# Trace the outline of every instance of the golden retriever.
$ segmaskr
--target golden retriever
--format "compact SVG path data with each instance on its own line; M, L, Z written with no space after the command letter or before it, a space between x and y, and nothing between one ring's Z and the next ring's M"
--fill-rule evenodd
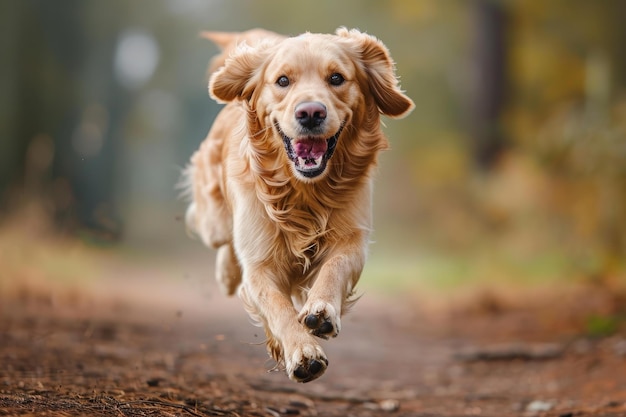
M224 51L212 61L209 91L212 98L226 105L217 117L207 137L193 157L186 173L192 199L186 214L186 226L208 246L217 249L216 278L223 291L230 296L237 291L249 315L265 328L268 352L295 382L307 382L318 378L327 369L328 361L317 339L337 336L341 328L340 317L354 301L354 290L365 262L372 223L372 179L379 152L389 146L381 128L380 114L396 118L407 115L415 104L400 90L389 51L377 38L358 31L341 28L334 34L304 34L288 38L261 29L240 33L206 32L202 35L212 40Z

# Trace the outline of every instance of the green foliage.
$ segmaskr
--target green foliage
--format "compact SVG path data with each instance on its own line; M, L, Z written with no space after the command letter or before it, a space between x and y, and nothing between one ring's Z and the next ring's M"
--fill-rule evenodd
M586 327L588 335L592 337L597 337L597 338L610 336L616 333L624 319L618 316L600 315L592 315L587 318Z

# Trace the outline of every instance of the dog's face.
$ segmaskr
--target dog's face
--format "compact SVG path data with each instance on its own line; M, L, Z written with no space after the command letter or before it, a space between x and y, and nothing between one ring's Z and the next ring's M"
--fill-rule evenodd
M368 117L379 118L379 113L401 118L413 108L413 102L399 90L393 68L393 64L384 45L374 38L356 31L341 29L335 35L305 34L294 38L274 39L251 46L242 46L211 79L210 90L213 97L221 101L245 100L254 115L256 127L251 134L272 132L272 146L283 148L282 157L298 180L313 181L323 178L335 150L340 144L344 130L362 126Z
M270 58L263 76L262 87L257 103L256 109L266 122L273 127L277 136L281 138L285 148L286 154L296 176L302 179L314 179L322 176L340 138L344 126L351 122L353 109L363 108L362 97L356 78L356 69L354 63L349 58L344 47L332 42L331 36L309 35L291 38L280 43Z

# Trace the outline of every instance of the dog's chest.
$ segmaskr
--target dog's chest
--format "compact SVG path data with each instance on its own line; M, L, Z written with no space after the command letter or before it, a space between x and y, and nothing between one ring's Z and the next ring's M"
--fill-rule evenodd
M319 228L312 224L308 228L304 227L300 223L296 225L292 224L278 224L276 225L279 238L277 244L281 246L285 257L291 264L298 265L301 271L303 266L307 267L303 269L309 269L321 263L327 251L327 238L328 230Z

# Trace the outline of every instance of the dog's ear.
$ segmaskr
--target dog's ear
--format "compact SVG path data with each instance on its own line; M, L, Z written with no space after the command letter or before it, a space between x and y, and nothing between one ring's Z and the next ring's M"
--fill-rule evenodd
M348 40L355 50L364 72L371 92L381 113L394 118L400 118L408 115L414 107L413 101L403 93L398 84L398 80L395 73L395 66L388 50L383 43L374 37L354 29L350 30L342 27L336 30L336 35Z
M254 45L262 40L272 40L276 42L283 39L283 36L273 32L262 29L253 29L243 32L231 32L209 31L203 31L199 33L199 37L212 41L222 51L211 59L207 72L208 76L207 78L225 64L226 59L236 50L239 45L245 42L250 45Z
M241 34L236 32L226 32L204 31L198 35L202 38L212 41L222 51L210 60L207 72L207 79L209 79L211 74L224 65L225 61L236 46L239 38Z
M254 46L250 46L245 43L239 45L229 58L226 59L224 65L211 75L209 82L209 93L212 98L219 102L230 102L237 99L250 100L254 91L260 80L264 64L269 54L269 50L273 44L272 42L266 42L262 41Z

